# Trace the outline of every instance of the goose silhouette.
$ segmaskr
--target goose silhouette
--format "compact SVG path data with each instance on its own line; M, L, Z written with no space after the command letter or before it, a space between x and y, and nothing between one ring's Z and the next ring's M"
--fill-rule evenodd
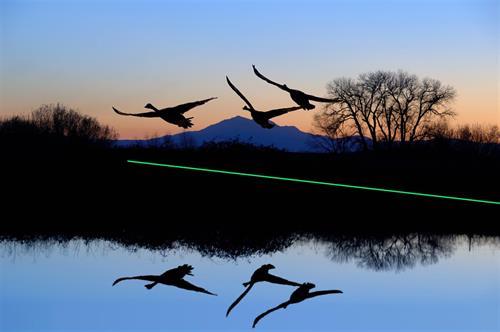
M165 108L160 110L158 109L149 102L145 107L145 108L154 110L153 112L137 113L126 113L120 111L114 107L112 107L115 112L120 115L141 117L154 118L158 117L169 123L176 125L183 128L189 128L193 125L191 121L192 117L186 118L183 114L188 111L195 107L200 106L218 97L211 97L203 100L182 104L172 107Z
M286 309L288 305L293 304L299 303L307 299L319 296L331 294L335 294L344 293L340 290L325 290L321 291L309 292L315 285L311 283L304 283L298 287L291 295L288 301L282 303L277 306L272 308L268 310L256 317L251 328L255 328L256 324L264 317L269 314L277 310L282 309Z
M269 121L271 118L279 116L287 113L293 111L301 109L301 107L293 107L277 109L266 111L259 111L255 109L249 101L234 85L226 75L227 83L246 104L247 105L242 108L250 112L253 120L263 128L270 129L274 127L275 125Z
M217 295L213 293L208 291L203 288L194 285L183 279L187 275L193 276L192 272L193 268L191 265L185 264L169 270L160 275L147 275L127 277L122 277L115 280L112 285L113 286L125 280L141 280L153 282L144 286L150 290L158 284L163 284L173 286L191 291L199 292L211 295Z
M250 281L243 283L246 289L229 307L226 313L226 318L230 314L231 310L246 296L251 289L255 283L262 282L268 282L278 284L294 286L300 286L301 284L291 281L282 278L271 274L269 272L270 269L275 269L275 266L271 264L266 264L255 270L251 277Z
M312 101L330 103L339 102L339 99L330 99L318 97L311 95L305 93L299 90L289 88L286 84L280 84L273 81L267 78L263 75L256 69L255 65L252 65L254 73L260 78L270 84L274 85L283 90L289 93L292 100L304 110L311 110L316 107L309 102Z

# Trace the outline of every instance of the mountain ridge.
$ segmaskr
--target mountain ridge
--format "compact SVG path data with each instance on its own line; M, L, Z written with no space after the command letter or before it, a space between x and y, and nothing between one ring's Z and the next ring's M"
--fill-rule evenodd
M195 131L187 131L172 135L166 135L159 137L149 139L137 140L115 140L115 146L124 147L133 145L148 146L161 145L164 141L169 140L174 144L178 145L189 144L196 146L200 146L205 142L217 142L233 140L259 145L270 146L292 152L320 152L320 149L314 146L314 140L322 138L322 136L301 131L294 126L281 126L277 125L271 129L265 129L256 124L254 121L241 116L236 116L229 119L225 119L217 123L210 125L203 129Z

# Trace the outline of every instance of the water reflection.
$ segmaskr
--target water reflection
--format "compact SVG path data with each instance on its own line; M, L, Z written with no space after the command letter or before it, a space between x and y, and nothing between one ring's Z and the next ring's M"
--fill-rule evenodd
M256 324L263 318L274 311L281 309L285 309L291 304L296 304L304 301L311 298L331 294L337 294L344 293L340 290L326 290L310 292L310 290L316 287L313 283L306 282L301 285L293 292L288 300L268 310L256 317L253 323L252 327L255 328Z
M130 252L135 252L144 249L152 250L167 258L173 251L182 251L189 250L194 251L205 257L214 257L232 260L243 257L251 257L280 252L302 243L318 244L324 247L325 255L335 263L346 263L353 262L359 267L380 271L388 270L399 271L421 265L425 266L438 263L439 259L450 257L461 244L471 250L475 247L488 246L500 247L500 236L424 234L417 233L407 234L397 234L389 236L365 236L309 234L292 234L284 236L262 236L254 240L247 238L231 237L205 239L193 238L181 239L177 237L162 241L156 240L152 242L146 240L136 241L126 238L113 238L108 241L97 241L90 238L80 238L73 250L79 251L84 250L90 253L104 252L111 250L126 250ZM67 249L72 238L60 237L25 237L21 239L13 237L4 237L2 241L2 254L15 255L28 251L36 255L41 254L48 255L56 248ZM297 283L280 278L286 284L292 285Z
M415 234L381 237L303 234L274 242L282 249L260 253L247 240L239 242L229 238L222 244L213 242L209 251L197 251L195 246L204 247L198 242L188 246L186 240L157 242L153 249L145 249L140 243L106 239L32 238L2 240L0 247L0 331L36 330L140 331L156 329L194 331L251 329L252 320L267 309L289 298L293 288L264 282L253 288L251 296L240 302L228 320L225 316L226 308L242 290L242 283L260 266L272 263L279 269L278 275L297 282L313 282L320 291L336 288L344 292L343 296L320 296L283 310L276 310L257 325L260 332L288 329L308 331L317 330L357 330L361 331L384 330L452 330L475 331L498 330L499 266L499 238L493 237ZM118 276L132 276L149 271L160 271L176 266L182 266L187 262L195 266L199 280L193 283L217 292L218 296L207 296L175 287L155 287L154 291L145 291L143 287L111 287L110 283Z
M249 281L243 283L243 286L246 287L245 291L231 304L227 310L226 315L227 317L231 311L248 293L251 290L255 283L262 282L266 282L283 285L294 286L302 286L299 283L287 280L283 278L270 274L268 270L275 269L275 266L271 264L264 264L253 273Z
M143 286L147 289L150 290L158 284L162 284L172 286L191 291L199 292L211 295L217 295L205 289L192 284L183 278L188 275L193 276L192 272L193 268L192 265L184 264L169 270L160 275L145 275L129 277L121 277L117 279L113 282L112 287L119 283L126 280L139 280L152 282Z
M456 236L452 235L406 234L403 234L390 237L374 237L360 238L356 237L346 238L327 238L323 240L327 246L327 254L334 262L344 262L355 261L358 266L375 270L394 270L399 271L407 268L411 268L418 264L425 265L438 263L439 258L449 257L453 252L460 238Z

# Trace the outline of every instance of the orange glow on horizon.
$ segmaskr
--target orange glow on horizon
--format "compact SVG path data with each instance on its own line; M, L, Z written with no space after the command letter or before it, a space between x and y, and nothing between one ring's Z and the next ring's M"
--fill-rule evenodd
M141 139L180 133L186 130L156 118L152 119L122 116L114 113L110 106L96 106L97 103L89 103L83 107L78 107L66 101L64 105L75 109L84 114L95 117L103 124L113 127L119 135L119 139ZM192 110L187 114L193 117L194 126L187 131L197 131L229 118L240 116L251 119L249 113L241 109L243 105L238 99L230 96L224 97ZM499 107L492 107L492 102L496 102L496 98L483 99L481 105L474 99L456 102L452 107L458 115L449 121L452 125L465 124L500 125ZM312 124L314 114L322 109L318 104L316 109L309 111L301 110L289 113L272 120L280 126L294 126L305 132L315 132ZM294 102L288 101L286 96L274 102L268 107L260 107L261 103L253 102L262 110L290 106L294 106ZM147 111L141 107L133 107L138 103L121 104L118 109L127 112L136 113ZM27 114L38 107L32 107L29 111L21 110L17 112L2 112L2 117L6 117L21 114ZM159 105L159 107L165 107L169 105Z

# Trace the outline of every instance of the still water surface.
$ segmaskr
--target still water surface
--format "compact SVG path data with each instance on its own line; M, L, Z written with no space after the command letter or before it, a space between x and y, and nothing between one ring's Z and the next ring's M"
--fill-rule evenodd
M500 241L496 238L487 238L471 241L465 237L435 237L422 239L418 236L410 238L388 239L381 241L322 241L313 239L299 240L279 252L227 257L223 255L208 255L182 245L163 250L153 250L126 246L103 240L39 241L21 242L6 240L0 242L0 331L40 330L47 331L141 331L147 330L170 331L250 331L253 319L262 312L288 299L295 287L258 283L226 319L225 310L243 290L242 282L248 281L253 271L263 264L272 263L276 268L271 273L299 282L313 282L317 289L341 289L343 294L317 297L275 312L260 321L254 331L292 330L297 331L373 331L377 330L418 331L425 330L500 331ZM194 265L194 276L187 276L187 280L217 294L217 297L162 285L146 290L143 281L125 281L113 287L112 283L117 277L146 274L156 274L185 263Z

